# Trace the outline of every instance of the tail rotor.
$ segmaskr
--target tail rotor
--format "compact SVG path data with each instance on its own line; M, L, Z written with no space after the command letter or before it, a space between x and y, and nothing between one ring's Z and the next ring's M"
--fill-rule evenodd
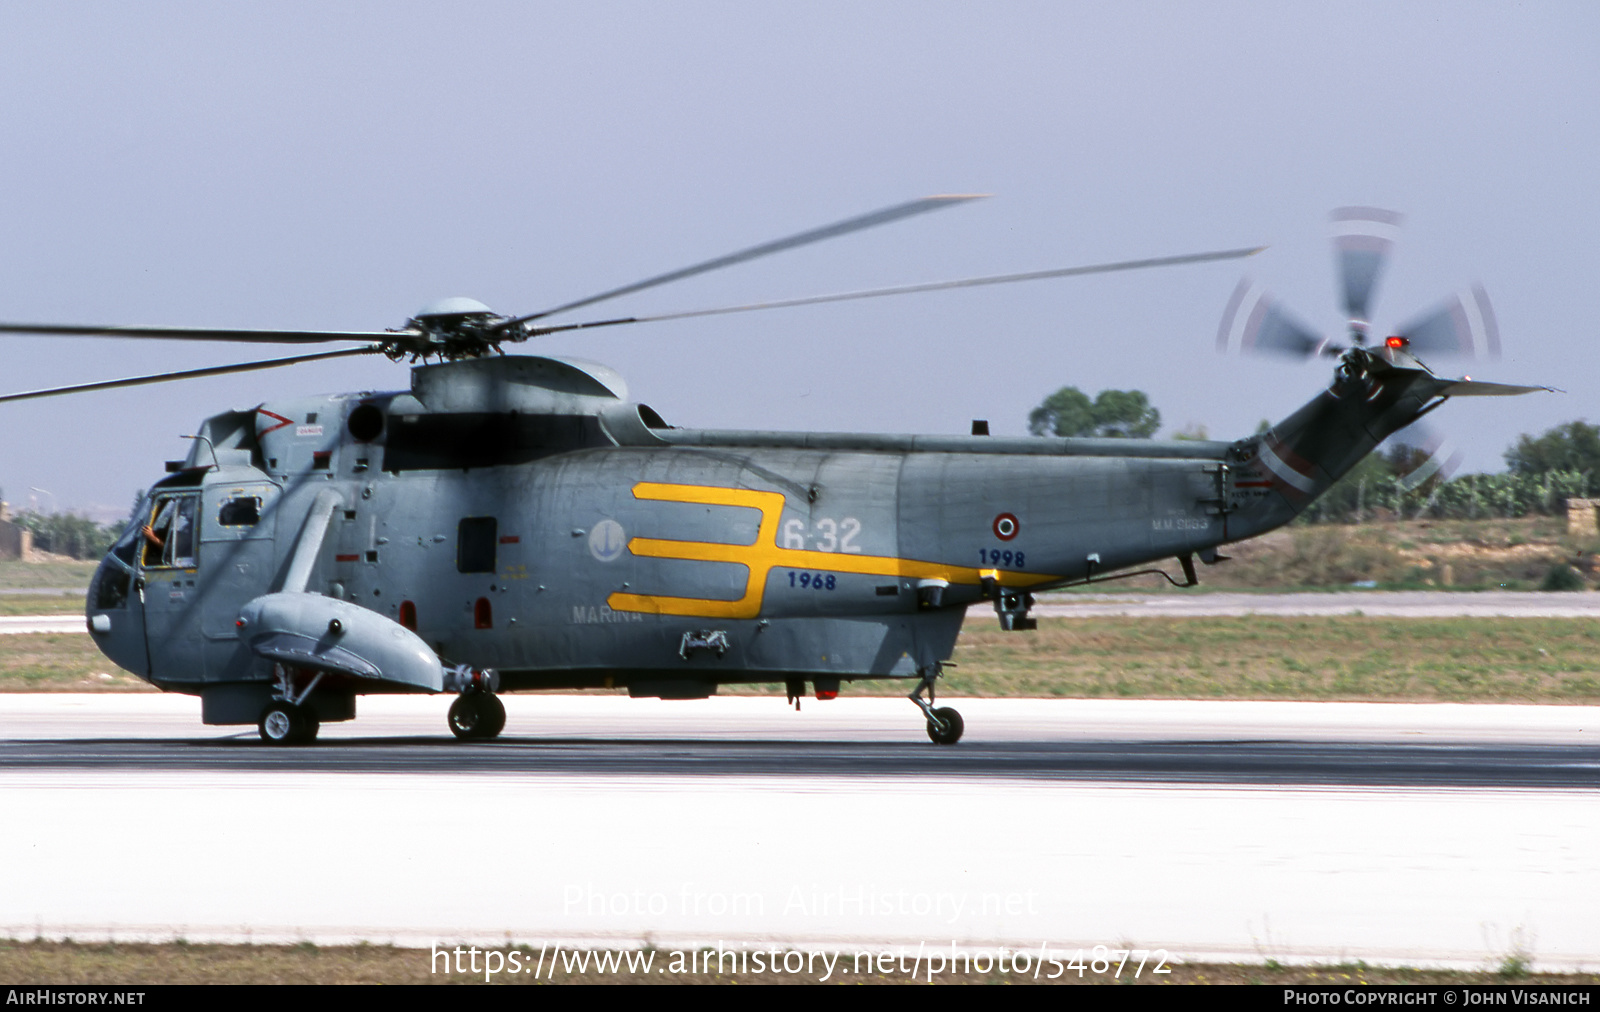
M1338 354L1339 349L1283 308L1261 287L1248 279L1243 279L1231 297L1218 330L1217 341L1219 352L1276 355L1302 359Z
M1370 323L1370 304L1387 258L1397 238L1402 216L1396 212L1370 207L1344 207L1332 212L1333 235L1342 299L1347 318L1351 344L1358 347L1366 345Z
M1306 359L1325 357L1344 359L1341 369L1357 367L1370 356L1380 356L1393 366L1431 372L1416 356L1451 355L1490 359L1500 357L1499 327L1484 287L1474 284L1377 343L1371 343L1371 311L1379 282L1397 238L1403 215L1376 207L1339 207L1331 215L1339 302L1346 318L1347 331L1344 343L1323 335L1278 304L1261 286L1248 279L1242 280L1227 303L1217 334L1218 351ZM1405 492L1421 488L1431 480L1447 481L1462 461L1462 450L1442 435L1416 422L1390 436L1381 448ZM1507 388L1506 392L1521 392L1527 388Z
M1482 286L1474 283L1470 288L1455 295L1438 307L1400 328L1398 334L1413 353L1455 355L1485 359L1499 359L1500 343L1497 323L1492 307Z

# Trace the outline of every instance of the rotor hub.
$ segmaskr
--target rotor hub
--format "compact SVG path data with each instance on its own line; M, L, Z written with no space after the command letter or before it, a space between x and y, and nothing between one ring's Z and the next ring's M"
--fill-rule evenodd
M518 324L507 326L508 318L476 300L464 297L449 297L429 303L416 313L402 329L391 332L394 336L383 343L382 352L394 361L409 357L414 361L436 357L448 361L482 357L492 353L502 353L501 344L506 341L520 341L526 338L525 328Z

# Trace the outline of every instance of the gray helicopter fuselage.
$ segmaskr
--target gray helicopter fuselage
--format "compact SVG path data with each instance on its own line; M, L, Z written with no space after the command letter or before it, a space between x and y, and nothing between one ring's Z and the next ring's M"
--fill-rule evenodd
M619 376L601 365L498 354L503 345L559 332L932 290L1240 258L1258 247L667 314L550 324L546 318L672 281L973 199L945 195L907 202L515 318L454 298L427 307L396 331L356 332L0 324L5 333L364 345L256 362L0 396L0 402L359 355L442 362L413 369L411 390L282 400L208 418L187 457L146 495L91 583L86 619L97 644L114 662L163 688L200 695L206 723L257 723L263 740L280 745L314 740L321 721L350 719L363 692L458 692L447 719L457 738L492 740L506 725L497 689L624 687L633 695L701 699L726 682L784 682L787 695L832 698L846 679L906 678L935 744L958 743L965 727L957 710L933 707L934 684L971 604L990 601L1004 630L1029 630L1034 592L1123 575L1157 560L1176 558L1190 587L1217 547L1285 525L1385 439L1454 396L1509 396L1544 388L1437 378L1414 353L1496 349L1496 325L1483 292L1459 298L1377 345L1368 345L1369 300L1399 216L1373 207L1334 213L1351 344L1340 347L1297 323L1251 285L1238 289L1219 333L1219 346L1339 360L1329 386L1276 425L1233 442L990 438L679 430L628 398Z
M167 689L202 694L210 721L254 720L278 655L252 644L240 611L252 600L289 589L355 605L395 629L412 630L445 664L495 670L503 688L626 686L636 695L703 697L720 683L813 681L819 689L855 678L915 678L949 658L968 604L1007 599L1158 559L1202 552L1226 541L1229 443L703 431L668 428L648 409L627 401L619 379L602 366L509 356L416 368L410 393L337 395L277 402L208 419L188 459L152 490L91 590L88 619L103 650L118 664ZM437 688L425 674L370 673L331 664L334 695ZM143 528L188 512L191 547L170 524L152 538ZM339 719L348 706L324 705L324 719Z

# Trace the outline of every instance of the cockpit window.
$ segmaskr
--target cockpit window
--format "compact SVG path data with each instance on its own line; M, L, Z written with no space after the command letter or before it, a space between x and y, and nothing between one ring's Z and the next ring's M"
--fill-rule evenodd
M130 523L101 564L91 584L90 599L94 601L94 607L105 610L124 607L130 589L133 566L141 538L139 533L141 526L136 520Z
M218 510L218 525L226 527L242 527L255 525L260 521L261 501L260 496L233 496L223 501Z
M199 496L194 494L157 497L153 505L149 523L142 526L141 533L145 542L142 562L145 567L189 568L195 566L195 516Z

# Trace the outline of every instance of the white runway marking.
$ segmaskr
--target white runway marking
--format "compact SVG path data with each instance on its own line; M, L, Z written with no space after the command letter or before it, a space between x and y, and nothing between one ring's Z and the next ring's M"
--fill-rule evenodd
M87 635L86 618L80 614L71 615L27 616L0 616L0 634L47 633L81 633Z
M0 841L0 934L96 936L431 943L563 939L591 944L873 943L1163 947L1183 958L1306 959L1493 964L1521 945L1544 967L1600 963L1600 927L1591 910L1600 875L1592 844L1600 832L1600 805L1592 792L1367 791L1121 787L924 781L831 783L814 779L491 777L323 774L174 776L0 775L11 830Z
M1166 948L1183 958L1306 959L1486 965L1525 949L1540 967L1599 966L1600 791L1374 790L1075 784L1001 780L839 777L666 777L517 774L481 776L446 768L435 774L0 771L0 934L278 940L505 944L507 939L636 945L957 943L1070 949L1097 944ZM962 700L971 733L1001 737L1216 737L1274 724L1279 737L1398 737L1593 742L1595 707ZM909 702L843 699L794 714L768 698L659 703L608 697L511 696L511 734L680 736L862 735L929 749ZM0 697L0 736L118 737L143 724L152 736L228 734L197 726L194 700L152 696ZM442 733L442 700L364 699L359 722L324 729L337 734Z

